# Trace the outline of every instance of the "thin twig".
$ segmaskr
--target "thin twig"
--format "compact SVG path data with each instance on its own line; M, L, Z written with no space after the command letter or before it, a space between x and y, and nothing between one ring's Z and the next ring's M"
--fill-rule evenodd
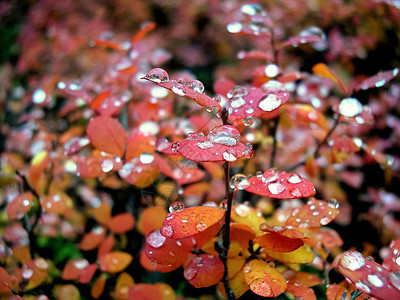
M325 137L322 141L318 143L312 155L315 158L319 157L319 153L323 145L325 145L330 137L333 133L339 124L340 122L340 116L335 119L335 123L334 124L328 132ZM291 171L305 164L305 163L307 159L306 159L294 165L288 167L284 170L287 172Z
M272 129L272 133L273 141L271 154L270 163L270 168L273 168L275 165L275 161L277 149L277 130L280 118L279 115L274 119L274 123Z

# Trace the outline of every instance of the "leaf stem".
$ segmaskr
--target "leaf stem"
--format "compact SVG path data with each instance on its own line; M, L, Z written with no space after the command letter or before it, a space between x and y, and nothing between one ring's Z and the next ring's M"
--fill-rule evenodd
M272 133L273 141L271 154L270 163L270 168L273 168L275 165L275 161L277 149L277 130L280 118L279 115L274 119L274 123L272 129Z

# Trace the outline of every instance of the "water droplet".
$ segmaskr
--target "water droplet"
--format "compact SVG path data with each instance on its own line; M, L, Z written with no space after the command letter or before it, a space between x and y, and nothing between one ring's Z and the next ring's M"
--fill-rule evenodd
M240 86L235 86L227 93L227 97L230 98L240 98L248 94L248 89L246 87Z
M301 178L296 174L292 175L292 176L288 178L288 182L294 184L299 183L301 182Z
M245 272L246 274L251 272L251 265L250 264L246 264L247 265L244 265L243 270L244 274Z
M247 217L250 211L250 209L247 205L243 204L241 204L235 207L235 213L241 217Z
M156 123L152 121L146 121L148 122L144 122L139 126L139 130L141 133L148 134L156 135L159 131L159 125Z
M34 272L33 270L25 266L24 267L22 271L22 275L21 273L23 279L25 280L29 280L32 276Z
M363 292L367 293L367 294L371 292L370 288L366 285L360 281L359 281L355 283L355 285L357 288L358 289L362 291Z
M248 127L254 124L254 120L253 117L249 116L243 119L243 124L247 127Z
M274 94L269 94L268 96L261 100L260 101L258 105L263 111L268 111L268 112L272 111L277 108L281 105L281 99L280 99Z
M240 140L240 133L235 127L228 125L222 125L216 127L209 132L207 137L209 141L213 143L220 144L228 146L235 146Z
M158 86L154 86L151 90L150 93L152 97L159 98L165 98L168 94L168 90L164 88Z
M275 77L276 76L279 74L279 69L277 65L273 64L268 64L270 65L266 66L264 71L267 76L271 78Z
M36 267L37 267L42 270L47 270L49 268L49 264L47 262L44 258L39 258L35 260L35 263Z
M327 205L332 208L336 209L339 208L339 202L335 199L330 199L329 201L328 199Z
M299 189L293 188L294 189L290 189L291 196L292 195L295 197L299 198L303 195L302 194Z
M188 87L196 92L200 94L204 92L204 87L203 83L198 80L193 80L188 83Z
M46 97L46 93L45 91L41 89L36 89L32 96L32 102L38 104L43 103L45 101Z
M353 117L359 114L363 111L363 107L361 103L355 98L346 98L342 100L339 105L339 113L344 116L347 117Z
M114 165L113 160L109 159L104 159L102 162L101 167L102 171L106 173L111 172L114 167Z
M172 226L170 225L165 225L167 226L162 226L160 230L161 234L166 237L170 237L173 236L174 232Z
M276 195L279 195L281 193L286 189L284 185L282 183L278 182L273 182L275 183L271 183L268 185L268 189L272 194Z
M238 108L244 105L246 102L242 97L238 97L238 98L233 99L230 104L231 107L234 108Z
M266 14L266 13L259 4L245 4L241 6L241 12L246 15L250 16L254 16L258 15L261 16L265 16Z
M146 241L151 247L155 248L159 248L163 245L166 240L166 237L162 235L161 236L160 230L154 230L146 237Z
M151 81L156 83L167 82L169 81L169 77L168 73L164 70L160 68L155 68L151 70L145 75L145 78Z
M211 106L210 106L206 108L206 111L210 113L213 111L213 107Z
M142 164L151 164L154 160L154 155L150 153L144 153L140 155L139 160Z
M325 40L326 38L326 36L324 32L319 27L315 26L311 26L304 29L300 32L300 36L304 37L309 36L318 36L322 39Z
M325 217L320 220L320 224L324 226L325 225L327 225L330 221L330 219L326 217Z
M229 23L226 27L227 31L230 33L237 33L241 32L241 31L243 27L243 25L242 24L238 22L233 22L235 23Z
M219 207L219 208L223 209L227 209L227 201L225 198L224 200L220 202Z
M171 145L171 149L173 152L177 152L179 149L179 141L176 142L175 142Z
M204 261L202 257L200 256L198 256L193 259L193 263L197 265L199 267L203 266L204 265Z
M89 263L88 262L86 259L79 259L75 261L74 262L74 266L78 269L82 270L87 267Z
M227 161L232 162L237 160L237 158L231 153L227 153L229 152L224 151L222 155L224 160Z
M203 141L205 142L200 142L196 144L199 148L204 149L208 149L214 147L214 144L209 141Z
M207 229L207 225L201 221L198 221L200 222L196 225L196 229L200 232L205 231L203 230Z
M190 266L184 269L184 277L189 281L193 279L197 276L198 272L198 269L194 267L190 267Z
M176 201L172 203L169 207L169 212L172 213L183 211L185 209L185 205L180 201Z
M184 81L178 80L180 81L175 81L174 79L172 89L172 91L176 94L181 96L185 96L186 94L187 88Z
M260 33L264 33L268 31L268 28L265 22L256 20L255 21L251 21L250 25L250 29L252 30L255 35L259 35Z
M248 180L247 176L246 176L243 174L237 174L233 176L232 176L230 180L230 187L233 189L242 190L247 188L248 186L249 188L250 183Z

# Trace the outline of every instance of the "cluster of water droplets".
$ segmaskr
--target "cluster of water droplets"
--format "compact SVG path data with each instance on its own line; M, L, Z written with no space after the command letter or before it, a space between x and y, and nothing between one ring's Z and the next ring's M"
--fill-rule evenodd
M236 17L237 21L230 23L226 26L227 31L234 34L244 32L250 34L257 35L261 35L267 33L269 29L268 27L272 25L271 21L269 19L265 10L258 4L245 4L241 6L241 7L239 12Z

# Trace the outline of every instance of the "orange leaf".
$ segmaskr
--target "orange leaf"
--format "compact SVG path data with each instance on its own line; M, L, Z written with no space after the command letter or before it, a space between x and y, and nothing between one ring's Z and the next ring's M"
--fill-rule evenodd
M83 271L89 264L87 260L85 259L77 259L73 260L70 260L66 265L63 270L62 275L62 279L67 280L74 280L78 279L81 275Z
M149 206L151 207L146 207L141 213L138 220L137 227L138 231L142 233L142 234L146 236L152 231L161 227L167 213L165 209L162 207Z
M111 252L103 256L99 257L99 261L100 269L103 271L111 273L115 273L119 272L123 270L130 264L132 260L132 256L129 254L124 252L114 251L116 252Z
M255 238L254 242L259 244L262 248L280 252L290 252L295 250L302 246L304 244L302 240L297 238L294 239L290 238L284 236L274 232L269 232L271 233L264 234Z
M265 297L275 297L281 294L285 291L287 284L286 280L279 271L266 262L259 260L253 260L245 265L243 269L244 276L246 281L250 286L251 290L258 295Z
M249 285L246 283L243 271L241 269L233 278L229 280L230 286L236 298L236 299L243 295L245 292L249 290ZM226 295L223 282L220 282L218 285L219 290L223 296L226 299Z
M115 240L113 235L111 235L106 238L105 238L98 249L98 257L100 257L108 253L112 250L112 248L114 245Z
M316 297L314 292L313 289L310 288L304 285L303 285L296 283L289 282L287 286L287 287L286 291L290 293L294 296L299 300L316 300Z
M15 197L12 201L8 203L6 209L7 215L9 220L20 219L30 210L33 196L31 192L26 192Z
M90 141L92 145L98 149L107 153L122 156L124 152L126 138L126 134L124 129L120 123L115 119L110 117L102 116L98 116L91 120L87 128L87 134Z
M249 248L249 241L254 239L256 235L254 231L248 225L236 223L232 223L230 227L230 237L231 241L235 241L239 242L239 243L243 249L245 249Z
M143 39L148 33L156 28L156 24L155 22L151 22L146 24L145 25L140 31L139 31L135 34L131 41L131 45L132 45Z
M346 87L341 81L334 73L329 67L322 63L315 64L312 68L313 73L321 77L329 79L338 84L341 88L344 93L345 94L349 93L348 92Z
M117 299L123 300L128 299L128 295L129 287L133 286L135 283L133 279L128 273L124 272L122 272L119 276L116 283L114 292L113 293L113 297Z
M104 225L106 225L109 221L111 217L111 208L108 203L102 202L100 205L95 208L89 209L89 212L93 217L96 221Z
M291 252L280 252L269 250L265 250L265 251L268 255L276 260L287 263L292 264L304 264L312 262L314 259L314 255L310 247L306 244Z
M95 299L99 298L103 293L106 282L107 279L106 274L102 274L101 276L97 278L97 279L94 283L91 290L91 296Z
M311 273L301 272L296 272L294 276L291 278L290 279L291 282L297 282L301 284L306 286L311 287L315 285L318 285L323 283L321 279L317 276Z
M85 251L89 251L94 249L98 247L102 242L103 241L106 234L106 230L102 227L101 226L97 226L92 229L91 232L87 233L84 235L80 244L80 249L84 250Z
M149 134L140 133L136 133L129 138L127 143L127 147L126 151L125 156L126 161L129 161L135 157L139 156L144 153L153 153L155 150L155 136L147 135Z
M184 269L184 276L188 282L196 288L207 287L217 284L222 278L224 273L224 266L221 260L217 256L204 254L201 254L196 256L188 263Z
M11 277L6 270L1 267L0 268L0 293L4 293L11 292L12 290L12 281Z
M198 207L192 207L171 213L168 213L166 217L160 230L161 234L166 237L169 237L173 239L180 239L190 237L196 234L204 231L215 224L221 221L225 213L225 211L219 208L211 207L200 206Z
M38 153L32 158L30 167L29 172L29 181L32 186L32 187L36 189L37 187L38 182L43 172L49 164L50 160L48 152L45 150L43 150Z
M112 91L105 91L96 96L92 101L90 107L93 110L98 110L106 98L110 96L111 92Z
M116 216L115 216L109 221L108 225L110 230L115 233L118 234L124 233L134 228L135 222L135 220L133 216L129 213L122 213Z

